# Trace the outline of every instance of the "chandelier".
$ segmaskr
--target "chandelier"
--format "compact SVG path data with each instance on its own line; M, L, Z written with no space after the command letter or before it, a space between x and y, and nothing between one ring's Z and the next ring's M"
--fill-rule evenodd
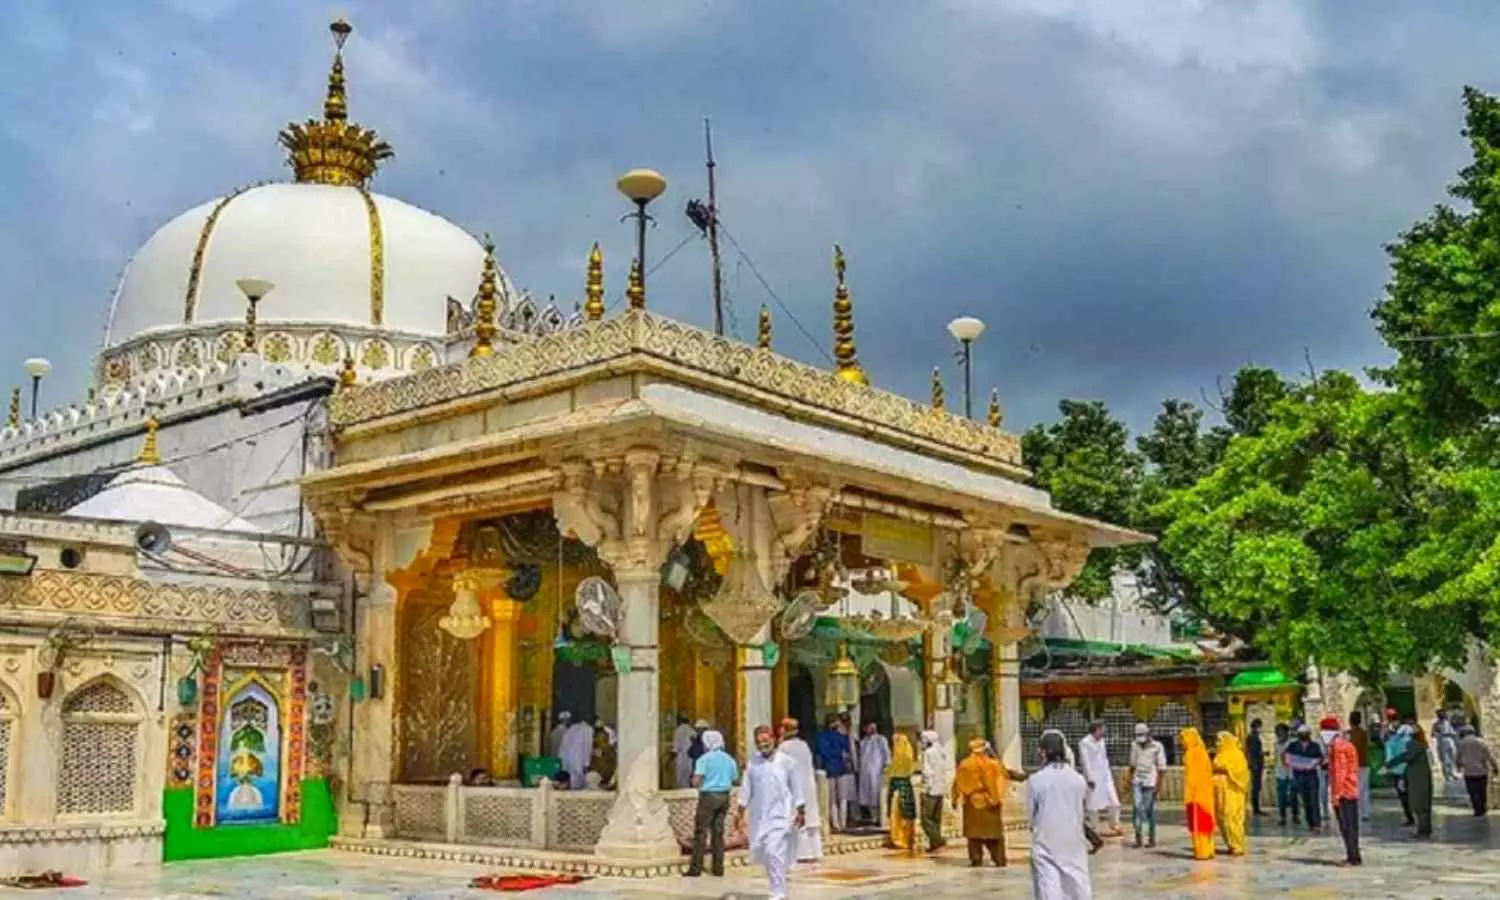
M711 599L700 601L700 608L735 645L750 645L755 641L761 630L781 609L782 603L765 585L758 571L754 554L742 548L736 548L730 559L720 587Z
M446 615L439 620L439 627L459 640L471 640L476 638L492 625L490 618L485 615L477 595L485 586L486 577L478 571L468 570L454 576L453 587L455 598Z

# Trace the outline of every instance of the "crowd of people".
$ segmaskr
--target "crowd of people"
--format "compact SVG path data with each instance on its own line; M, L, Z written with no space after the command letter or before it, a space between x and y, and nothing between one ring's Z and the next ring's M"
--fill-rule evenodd
M1032 831L1031 866L1035 897L1047 900L1082 900L1091 896L1088 858L1110 837L1123 837L1120 800L1104 724L1095 722L1074 750L1060 731L1044 731L1039 742L1039 769L1029 775L1006 767L988 741L976 737L956 766L935 730L920 732L916 749L906 734L884 735L870 722L856 742L848 715L833 715L808 743L796 718L756 729L754 752L743 770L708 721L680 719L671 743L675 785L699 791L688 876L723 875L726 848L748 845L753 861L765 867L773 900L786 897L788 875L795 863L819 861L824 852L816 772L827 776L829 832L883 831L891 848L935 853L944 849L943 812L948 802L959 811L971 866L1007 865L1003 808L1013 781L1025 781L1025 813ZM1373 735L1355 711L1344 725L1335 717L1276 725L1269 741L1260 720L1252 720L1244 742L1228 731L1216 735L1211 749L1196 727L1183 728L1179 736L1186 827L1195 859L1212 859L1222 846L1233 858L1248 853L1248 820L1263 815L1262 794L1268 767L1279 824L1320 834L1334 824L1343 840L1344 865L1361 866L1360 825L1372 817L1371 782L1376 773L1390 776L1405 819L1417 839L1431 838L1435 773L1445 786L1462 782L1475 815L1486 815L1489 779L1500 772L1493 750L1463 718L1440 713L1429 731L1389 709ZM601 722L575 722L564 712L549 737L549 748L561 761L560 783L580 788L607 785L613 776L614 732ZM1158 798L1169 755L1146 723L1135 725L1127 765L1134 847L1156 847ZM474 770L470 783L488 783L482 770Z

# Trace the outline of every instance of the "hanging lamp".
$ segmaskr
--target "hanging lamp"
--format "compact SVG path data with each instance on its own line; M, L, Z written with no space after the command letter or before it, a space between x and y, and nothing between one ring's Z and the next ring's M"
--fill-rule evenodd
M745 646L753 643L763 628L780 610L783 604L765 585L758 571L755 555L742 547L737 547L731 557L719 589L711 599L700 602L700 608L736 645Z

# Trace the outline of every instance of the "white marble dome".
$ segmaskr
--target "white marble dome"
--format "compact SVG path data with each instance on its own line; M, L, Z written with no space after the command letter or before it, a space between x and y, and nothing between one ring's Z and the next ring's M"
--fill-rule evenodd
M466 305L475 293L483 267L484 247L472 235L445 219L401 201L348 186L311 183L278 183L259 186L195 207L162 226L131 259L121 279L111 310L104 343L107 348L144 335L191 326L244 321L247 303L235 280L248 277L267 279L276 286L259 304L258 319L264 328L282 323L354 326L441 337L447 330L447 297L457 298ZM381 288L374 292L372 223L367 195L378 218ZM514 294L502 271L502 295Z

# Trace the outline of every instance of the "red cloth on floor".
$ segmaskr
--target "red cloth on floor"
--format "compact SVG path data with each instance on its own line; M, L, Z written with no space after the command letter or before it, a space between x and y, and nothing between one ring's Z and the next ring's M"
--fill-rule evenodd
M501 892L521 892L558 885L573 885L587 880L587 876L573 875L486 875L474 878L470 883L470 888L493 890Z

